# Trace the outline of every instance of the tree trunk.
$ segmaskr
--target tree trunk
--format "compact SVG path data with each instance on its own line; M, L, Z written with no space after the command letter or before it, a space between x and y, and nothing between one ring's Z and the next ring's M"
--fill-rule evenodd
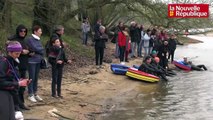
M43 34L50 35L51 31L50 30L48 14L49 16L49 2L47 1L39 0L35 0L35 5L33 10L34 14L33 26L36 25L38 25L42 27Z
M5 30L5 32L9 33L10 32L12 27L11 26L11 12L12 2L9 0L1 0L0 3L0 25L2 28L0 29Z

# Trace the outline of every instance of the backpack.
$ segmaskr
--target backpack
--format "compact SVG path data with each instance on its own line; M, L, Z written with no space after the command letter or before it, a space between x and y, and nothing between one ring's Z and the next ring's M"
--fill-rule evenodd
M47 58L48 56L50 51L51 43L51 42L52 41L48 40L45 45L45 52Z
M7 65L6 76L10 76L8 75L13 74L16 80L19 81L20 78L19 77L17 74L16 72L15 74L15 70L12 66L7 59L8 58L6 58L2 56L0 56L0 61L2 61L6 62ZM8 90L13 90L16 88L13 86L9 87L8 87L2 88Z
M0 61L3 61L7 63L8 64L8 68L6 74L7 76L10 72L11 71L12 71L8 63L7 58L6 58L2 56L0 56Z

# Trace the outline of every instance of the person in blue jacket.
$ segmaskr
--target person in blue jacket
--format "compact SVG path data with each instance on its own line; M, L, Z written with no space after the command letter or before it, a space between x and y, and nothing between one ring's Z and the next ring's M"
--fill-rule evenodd
M191 62L193 61L188 61L187 57L184 57L182 62L183 64L188 66L191 67L191 70L203 71L204 69L206 71L207 70L206 66L202 64L196 65Z
M28 58L29 70L28 68L29 74L29 78L33 80L32 81L29 85L28 88L28 92L29 96L28 99L32 102L42 101L43 100L37 93L38 77L40 69L40 65L44 55L44 47L42 45L40 37L42 33L42 30L40 26L36 25L34 27L33 25L32 32L33 34L26 40L30 53L29 52L30 57Z

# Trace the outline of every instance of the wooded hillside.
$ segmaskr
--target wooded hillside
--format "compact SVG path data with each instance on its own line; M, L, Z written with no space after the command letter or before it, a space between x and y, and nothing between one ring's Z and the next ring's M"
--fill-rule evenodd
M92 26L95 22L98 18L101 18L104 25L108 28L110 28L117 25L118 21L122 20L128 25L131 20L136 20L140 24L147 26L153 25L154 26L161 26L165 28L187 29L194 28L208 27L212 26L212 19L184 19L180 18L176 19L169 19L167 16L167 4L158 0L1 0L0 3L0 40L4 42L7 36L14 33L15 29L18 24L23 24L29 28L33 25L37 24L42 26L44 35L48 36L51 32L54 25L59 24L64 25L66 30L65 34L70 37L75 36L80 30L80 26L81 22L84 17L88 17ZM179 0L172 0L177 1Z

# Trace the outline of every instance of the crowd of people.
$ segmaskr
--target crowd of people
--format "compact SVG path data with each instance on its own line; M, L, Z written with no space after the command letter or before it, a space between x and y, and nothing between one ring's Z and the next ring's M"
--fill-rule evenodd
M40 26L36 25L32 27L32 34L27 37L28 29L23 25L18 25L16 29L15 35L10 36L5 44L6 52L6 56L0 56L0 95L1 99L0 106L0 118L6 120L24 119L21 110L30 110L25 104L24 96L25 90L27 87L28 95L28 100L34 103L44 100L42 98L38 93L38 82L40 69L44 69L43 64L45 64L45 53L51 66L51 71L52 75L51 82L51 96L54 98L58 98L62 99L61 87L64 64L73 62L66 57L64 42L61 37L64 33L64 27L60 25L56 26L50 38L43 47L41 40L42 30ZM139 70L159 76L163 79L168 80L165 76L174 75L176 74L168 69L168 62L171 57L171 62L173 61L177 44L181 44L176 38L175 33L168 34L164 29L156 27L144 29L144 26L132 21L129 26L125 25L122 21L116 26L113 35L113 39L115 42L115 57L120 59L120 63L124 65L126 61L129 62L129 58L139 58L144 57L143 62L139 68ZM93 39L95 51L95 63L97 68L103 68L103 63L104 51L106 47L106 43L109 38L106 32L106 28L101 23L101 19L99 19L94 26L94 35ZM87 46L88 34L91 29L88 18L85 18L81 26L82 32L82 43ZM195 70L208 70L204 65L195 65L188 61L184 57L184 64L189 65Z
M5 45L6 55L0 55L0 69L1 67L0 76L0 95L1 99L0 106L0 118L6 120L16 120L16 119L20 120L24 119L23 115L21 111L24 110L31 110L25 105L24 94L25 90L27 87L28 95L28 100L34 103L39 101L43 101L42 97L38 95L38 90L39 70L46 67L42 67L47 64L44 56L46 50L46 56L47 54L48 61L52 67L52 75L51 94L53 98L63 98L61 91L61 85L63 72L63 68L65 63L71 63L71 60L67 59L64 49L64 43L61 37L64 33L64 27L60 25L56 26L53 33L47 43L45 47L43 46L41 41L42 29L40 26L36 25L32 27L32 35L27 36L28 30L24 25L19 25L16 29L16 34L9 37Z
M124 25L124 23L123 22L119 22L112 33L113 35L112 39L115 43L115 57L120 59L120 64L125 64L125 62L129 62L129 58L134 58L138 57L141 58L149 55L153 52L151 51L156 51L158 57L159 57L160 61L159 63L164 69L168 67L168 60L171 59L171 63L174 59L174 57L177 44L183 44L178 41L176 36L174 33L168 34L164 29L156 27L146 29L145 31L144 26L139 24L134 21L132 21L131 23L130 21L130 26ZM102 64L103 57L105 45L105 42L107 42L108 36L105 31L105 27L101 24L101 20L99 19L95 25L94 28L94 35L96 62L97 68L100 68ZM83 38L82 40L83 44L87 41L84 36L85 32L85 28L89 28L88 30L91 28L85 26L89 26L88 19L85 19L83 23L82 24L82 30Z
M176 47L179 43L179 45L183 45L183 43L182 43L177 40L177 36L173 32L169 33L164 29L156 26L145 30L143 25L138 24L134 21L132 21L131 23L130 21L130 26L126 25L125 26L123 22L119 22L112 33L113 35L112 40L114 44L115 42L115 57L120 59L120 64L124 65L126 63L124 62L129 62L129 58L142 58L143 56L143 62L141 66L140 65L139 70L152 74L156 75L160 77L165 80L169 80L165 77L167 76L171 76L176 75L173 71L169 69L169 65L168 64L169 62L173 63ZM106 33L105 32L105 27L101 25L101 20L98 20L95 26L94 25L94 30L95 34L94 35L96 62L97 68L102 68L103 55L104 55L105 42L107 42L108 37ZM191 65L192 70L201 70L203 67L205 71L206 70L208 69L203 65L194 65L187 62L183 64ZM83 33L84 33L84 29L82 28Z
M125 64L125 62L128 62L128 57L126 57L126 61L124 61L123 56L125 56L124 53L127 54L130 52L130 56L129 57L132 58L146 56L150 55L152 51L156 51L160 59L160 63L164 68L167 67L167 60L171 58L171 63L174 59L174 56L177 43L178 44L182 44L176 39L176 35L174 33L168 34L164 29L156 27L150 28L149 28L145 30L143 26L138 24L134 21L132 21L127 29L127 26L123 24L125 23L119 22L119 23L115 32L114 33L115 38L117 39L116 42L116 46L115 55L116 57L120 57L120 60L121 64ZM123 48L127 48L127 52L123 52ZM145 50L144 51L144 52L141 51ZM144 53L143 55L141 54Z

